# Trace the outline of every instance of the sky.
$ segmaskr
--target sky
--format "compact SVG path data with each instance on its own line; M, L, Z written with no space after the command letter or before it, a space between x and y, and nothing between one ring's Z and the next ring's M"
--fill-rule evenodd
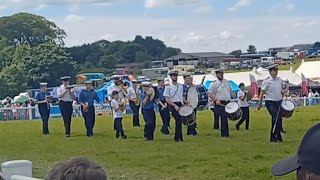
M41 15L53 22L67 32L66 46L73 46L105 39L110 41L121 40L127 41L134 39L135 35L150 36L164 41L166 45L179 48L184 52L203 52L214 51L227 53L237 49L245 51L250 44L255 45L257 49L262 51L272 47L285 47L300 44L313 43L320 40L320 0L0 0L0 16L9 16L16 13L25 12Z

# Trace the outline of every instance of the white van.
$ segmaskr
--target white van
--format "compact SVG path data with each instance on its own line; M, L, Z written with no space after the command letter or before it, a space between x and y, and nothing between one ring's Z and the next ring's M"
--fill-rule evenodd
M193 75L195 72L195 66L191 65L176 65L178 66L174 66L172 70L175 71L179 72L179 75Z
M274 63L274 58L272 57L261 57L261 63Z

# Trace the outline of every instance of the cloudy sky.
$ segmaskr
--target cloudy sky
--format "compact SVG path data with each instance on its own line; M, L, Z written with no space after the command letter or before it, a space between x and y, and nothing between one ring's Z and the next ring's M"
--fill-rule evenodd
M21 12L29 12L43 16L53 21L67 32L68 36L65 41L67 46L79 45L102 39L111 40L132 40L136 34L144 36L151 35L164 41L167 45L181 48L185 52L214 51L229 52L236 49L246 50L249 44L255 45L258 50L265 50L270 47L289 46L299 43L312 43L320 39L320 0L0 0L0 16L6 16Z

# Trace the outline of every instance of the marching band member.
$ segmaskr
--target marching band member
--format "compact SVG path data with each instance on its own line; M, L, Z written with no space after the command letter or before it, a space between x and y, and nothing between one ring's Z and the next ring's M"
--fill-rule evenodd
M154 97L155 93L154 90L151 85L151 82L142 82L143 90L141 94L142 106L141 110L145 122L144 133L145 141L153 141L154 139L154 133L156 126L156 117L154 109Z
M67 137L70 137L71 121L73 112L73 108L72 103L75 98L76 100L76 97L70 85L69 86L69 81L70 77L69 76L65 76L60 78L61 79L63 83L59 88L57 93L59 101L59 106L61 114L63 118L65 129L65 133Z
M233 92L232 91L230 84L228 80L224 79L224 74L223 70L216 70L215 72L218 80L213 82L208 92L208 96L212 99L215 104L215 109L217 114L221 119L221 137L228 138L230 137L229 130L227 114L225 110L225 105L226 105L230 102L231 98L235 96Z
M113 75L112 78L114 82L107 88L108 97L107 100L108 103L112 103L111 102L113 98L112 95L113 91L117 91L119 93L118 95L121 100L124 96L123 97L123 93L121 89L122 79L121 81L121 76L117 75ZM110 104L111 109L111 113L112 111L113 113L112 108ZM116 130L116 128L114 125L114 130Z
M170 114L169 107L168 107L164 96L163 95L164 91L166 87L165 88L164 80L163 78L159 78L158 81L158 87L157 87L159 94L158 104L160 116L161 116L163 124L161 130L162 133L168 135L170 134L169 130L170 124Z
M132 87L129 87L128 89L128 93L129 105L133 112L133 126L137 126L140 127L139 117L140 101L140 89L138 85L138 81L136 80L132 80Z
M92 81L85 81L85 84L86 88L81 91L79 97L79 101L81 105L81 110L83 117L85 121L85 125L87 132L88 133L86 133L88 137L92 137L94 134L93 135L93 130L95 123L95 113L94 100L101 104L102 107L105 107L95 91L92 86Z
M116 138L119 138L120 136L124 139L128 137L124 134L122 123L123 115L123 111L120 103L119 92L117 91L113 91L111 95L113 98L111 102L111 106L113 113L112 112L114 119L114 128L116 132Z
M185 75L184 77L183 75L184 81L184 86L183 84L184 93L184 97L186 100L187 96L187 91L188 87L193 86L193 77L190 75ZM195 136L197 135L196 126L196 121L193 125L189 125L187 128L187 135L191 135ZM195 107L194 110L194 111L196 115L197 111Z
M51 93L47 92L47 83L40 83L40 85L41 91L37 94L35 98L36 100L36 104L38 104L38 109L41 116L41 117L43 124L43 129L42 127L43 134L48 135L49 133L48 122L50 115L50 104L51 100L46 97L51 95L49 94Z
M180 115L179 112L180 107L184 104L183 95L183 85L177 82L178 78L178 72L174 71L172 71L169 73L170 79L171 77L172 82L170 85L165 88L163 95L165 97L166 101L170 106L170 110L175 120L175 134L174 138L175 142L183 142L182 127L182 120Z
M249 128L249 121L250 117L249 110L249 103L247 101L247 93L245 92L244 91L245 86L244 83L240 83L239 86L240 89L237 94L238 99L238 103L241 109L242 113L242 117L240 121L235 125L236 129L239 130L241 125L245 120L245 129L248 130Z
M277 65L272 65L266 68L270 70L269 71L270 77L263 81L260 94L259 101L257 109L260 110L262 106L263 95L264 96L265 94L265 104L272 118L271 119L272 124L270 136L270 142L282 142L283 140L281 135L282 117L281 108L281 104L284 94L285 96L288 91L288 87L289 88L286 84L281 78L277 77L278 73L278 70Z

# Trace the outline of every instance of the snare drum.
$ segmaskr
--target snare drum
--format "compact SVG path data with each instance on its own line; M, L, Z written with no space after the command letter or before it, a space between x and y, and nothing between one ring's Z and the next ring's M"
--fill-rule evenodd
M179 109L179 113L181 117L182 121L182 123L185 125L189 125L187 126L193 125L196 121L196 117L194 112L194 108L190 106L183 106Z
M232 102L228 103L225 107L225 110L228 115L229 120L235 121L240 119L242 116L242 112L240 107L238 103L234 102Z
M289 118L291 117L293 113L295 108L295 103L294 105L293 101L289 100L283 100L281 104L282 117Z

